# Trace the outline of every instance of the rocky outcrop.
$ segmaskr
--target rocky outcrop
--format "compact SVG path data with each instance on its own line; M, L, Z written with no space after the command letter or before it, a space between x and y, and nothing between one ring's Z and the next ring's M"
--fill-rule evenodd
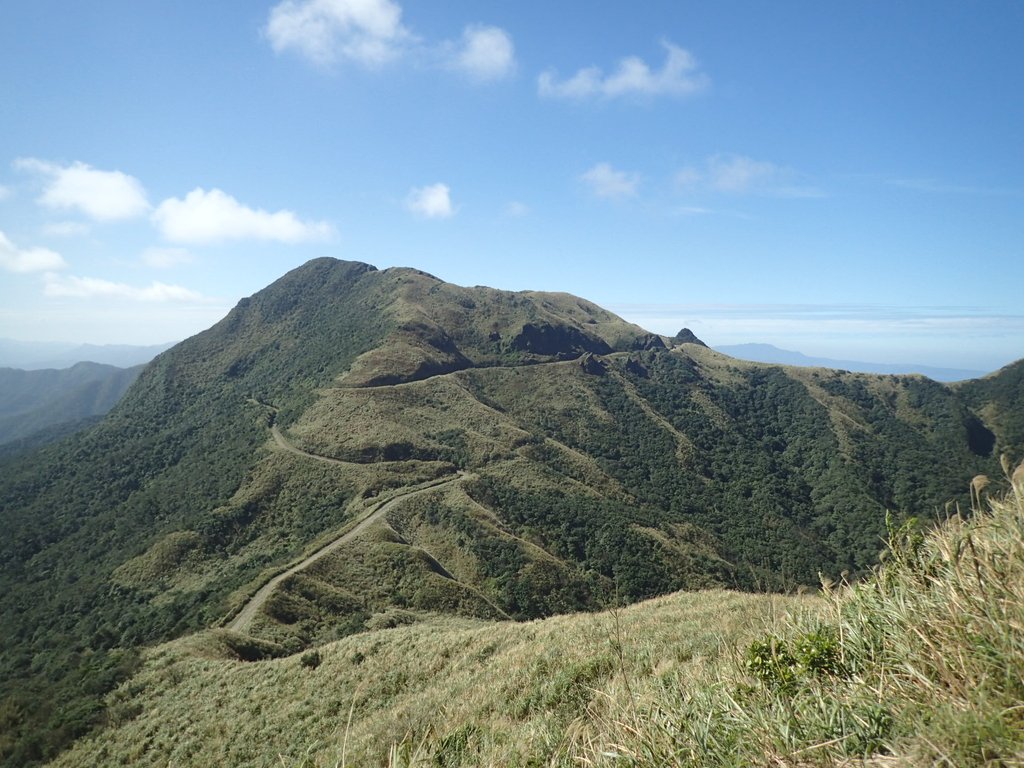
M640 360L630 357L627 361L625 367L628 372L641 378L649 378L649 372L645 365Z
M656 334L647 334L637 338L632 345L632 350L644 350L665 349L666 345L660 336Z
M682 328L673 339L676 344L689 343L695 344L706 347L708 346L701 340L688 328Z
M590 353L586 353L577 361L581 368L586 374L591 375L603 376L607 370L607 364L600 358Z

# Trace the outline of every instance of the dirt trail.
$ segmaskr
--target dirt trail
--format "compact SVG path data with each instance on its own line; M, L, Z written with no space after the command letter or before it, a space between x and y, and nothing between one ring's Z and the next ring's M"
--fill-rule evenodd
M331 553L344 544L356 538L372 525L384 517L389 510L398 502L409 498L461 480L467 475L460 471L457 475L414 486L376 504L364 515L354 527L278 575L274 577L258 590L243 608L227 626L230 630L244 632L273 591L288 577L303 570L313 563ZM304 452L288 442L275 425L272 430L276 444L281 448L291 453L322 462L343 465L350 464L348 462Z
M345 466L359 465L357 463L306 452L289 443L276 425L272 425L271 430L275 443L279 448L296 455L326 463Z

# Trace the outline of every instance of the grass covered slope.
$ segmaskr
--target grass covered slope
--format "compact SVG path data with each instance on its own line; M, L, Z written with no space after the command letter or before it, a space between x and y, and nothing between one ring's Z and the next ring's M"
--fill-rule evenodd
M622 706L599 740L584 743L584 754L598 764L618 764L600 757L615 752L625 764L696 766L770 765L828 766L867 762L872 765L1015 766L1024 764L1024 463L1012 475L1012 489L1002 498L991 499L968 520L955 516L925 536L911 522L892 529L887 562L868 579L852 587L825 590L825 607L796 621L780 622L699 683L653 692L644 707Z
M425 765L536 765L565 752L583 734L598 738L600 723L586 720L586 712L608 712L628 695L622 675L624 668L631 680L681 681L698 675L728 647L724 638L746 638L774 614L799 609L813 599L757 596L711 591L669 596L607 614L576 614L527 623L490 623L451 619L365 633L334 642L306 655L248 663L225 657L224 643L233 639L214 632L186 639L149 651L141 672L111 697L112 726L78 745L53 764L62 766L128 764L135 766L282 765L376 765L387 761L392 744L424 745Z
M698 766L975 765L1020 765L1024 757L1024 469L1018 469L1015 489L966 521L957 516L924 537L910 524L893 529L886 565L856 586L829 589L820 597L755 596L719 591L675 594L607 613L560 616L532 623L486 623L455 619L359 634L294 657L250 664L226 657L235 637L214 631L148 651L141 670L110 698L110 726L80 743L53 764L354 766L367 764L467 766L586 765Z

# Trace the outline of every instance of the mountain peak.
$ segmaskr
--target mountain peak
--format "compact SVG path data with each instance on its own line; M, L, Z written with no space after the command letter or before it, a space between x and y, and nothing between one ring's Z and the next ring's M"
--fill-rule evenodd
M706 347L707 345L701 340L688 328L682 328L673 339L678 343L691 343Z

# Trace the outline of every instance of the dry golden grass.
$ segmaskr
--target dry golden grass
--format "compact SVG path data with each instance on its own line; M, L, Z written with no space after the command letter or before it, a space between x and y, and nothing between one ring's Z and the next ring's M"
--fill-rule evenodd
M221 658L215 634L201 634L151 650L142 671L111 697L111 726L62 755L53 765L207 766L212 765L293 766L380 765L390 760L397 763L417 753L443 756L443 765L540 765L552 761L569 763L569 745L599 741L603 724L622 710L623 702L648 701L665 687L701 678L741 643L790 612L812 610L821 603L815 598L786 598L711 591L669 596L609 613L564 616L528 623L492 623L448 618L349 637L319 649L319 666L300 655L270 661L247 663Z
M673 686L638 707L619 696L613 712L603 715L599 738L579 737L572 749L583 765L722 766L758 765L771 766L1024 766L1024 482L1024 474L1003 462L1010 485L1002 487L1005 494L980 503L970 521L956 516L925 537L910 523L892 530L887 564L863 583L826 592L825 609L778 625L731 662L708 668L710 675Z

